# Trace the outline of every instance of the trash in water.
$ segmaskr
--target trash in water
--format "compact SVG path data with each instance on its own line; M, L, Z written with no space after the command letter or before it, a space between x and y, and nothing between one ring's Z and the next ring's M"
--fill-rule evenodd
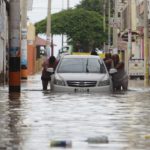
M71 141L57 140L53 140L55 141L51 141L50 146L53 147L66 147L64 148L68 147L72 147L72 142Z
M96 144L108 143L109 141L107 136L102 136L98 137L91 137L86 140L86 142Z
M145 139L150 139L150 135L145 135L145 137L144 135Z

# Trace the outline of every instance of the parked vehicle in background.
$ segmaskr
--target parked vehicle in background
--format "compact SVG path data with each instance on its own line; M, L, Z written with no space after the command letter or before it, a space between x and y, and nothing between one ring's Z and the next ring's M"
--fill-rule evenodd
M60 49L59 49L57 57L58 61L63 55L70 55L72 52L72 46L71 45L67 45L65 46L64 46Z
M87 55L64 55L60 60L55 72L51 77L51 90L53 91L66 92L107 92L111 91L112 85L112 83L109 74L103 61L99 56Z
M135 79L139 78L140 79L144 79L144 59L132 59L130 60L129 61L129 75L130 79Z

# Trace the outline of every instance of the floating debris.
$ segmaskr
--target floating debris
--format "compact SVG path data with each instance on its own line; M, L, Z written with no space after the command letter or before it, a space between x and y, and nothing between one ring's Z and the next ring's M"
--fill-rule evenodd
M145 139L150 139L150 135L145 135L145 137L144 135Z
M72 147L72 142L71 141L57 140L53 140L55 141L51 141L50 146L53 147L64 147L64 148L68 147Z
M96 144L109 143L108 137L106 136L102 136L98 137L91 137L86 140L86 142Z

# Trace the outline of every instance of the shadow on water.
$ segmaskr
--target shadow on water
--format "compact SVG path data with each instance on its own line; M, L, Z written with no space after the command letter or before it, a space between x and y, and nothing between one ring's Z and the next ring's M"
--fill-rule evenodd
M19 150L20 147L19 146L21 142L21 136L20 138L21 132L20 128L19 123L21 120L20 115L20 111L17 110L20 110L21 106L21 99L20 101L21 94L19 93L10 93L9 96L9 123L8 125L10 133L9 134L10 138L9 143L9 147L14 148L12 149L17 149Z
M0 102L0 120L1 120L0 124L1 128L0 133L0 149L8 149L12 150L14 149L19 150L19 146L21 141L21 136L20 138L21 133L20 130L20 126L17 124L19 123L21 118L20 117L20 111L17 111L21 109L20 93L15 93L7 94L8 98L8 99L4 96L6 96L4 92L1 96L2 100ZM1 114L2 113L4 114Z

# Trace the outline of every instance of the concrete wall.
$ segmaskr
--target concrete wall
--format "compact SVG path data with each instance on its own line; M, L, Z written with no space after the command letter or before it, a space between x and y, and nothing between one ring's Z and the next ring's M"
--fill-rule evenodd
M37 58L37 51L35 43L35 27L32 23L28 23L27 28L28 32L27 33L28 49L27 47L28 51L27 53L28 57L28 75L32 75L40 71L41 71L42 67L41 66L43 59L41 58Z
M35 48L35 46L31 44L28 44L27 48L28 50L28 54L27 52L28 56L27 54L28 58L27 56L28 64L28 75L33 75L35 72L35 67L36 57L35 59L36 56L35 51L36 53Z
M8 18L6 9L6 5L4 1L0 0L1 4L0 2L0 83L5 83L7 77L6 70L6 63L7 65L6 58L6 46L8 43Z
M35 42L35 27L32 23L28 23L27 28L27 60L28 66L27 64L28 75L33 75L35 72L35 67L36 57Z

